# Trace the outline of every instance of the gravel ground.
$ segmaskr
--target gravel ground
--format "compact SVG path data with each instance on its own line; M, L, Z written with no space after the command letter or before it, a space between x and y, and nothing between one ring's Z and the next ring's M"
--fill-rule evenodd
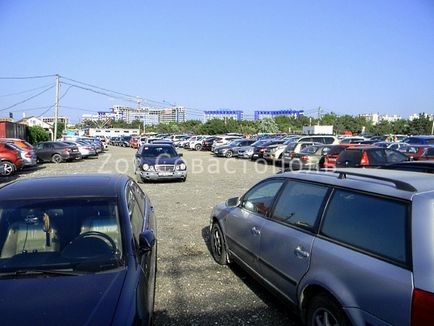
M241 195L256 182L278 171L274 167L245 160L220 158L215 158L208 152L183 151L189 170L187 182L146 183L141 186L150 197L155 209L157 218L158 260L157 287L155 309L155 325L301 325L298 319L291 311L291 307L273 296L240 268L220 266L213 259L208 248L209 233L208 229L210 212L214 205L229 198ZM77 162L57 164L44 164L35 169L21 173L14 178L25 178L34 176L98 172L125 173L133 176L133 159L135 151L129 148L110 147L109 151L103 154L97 159L88 159Z

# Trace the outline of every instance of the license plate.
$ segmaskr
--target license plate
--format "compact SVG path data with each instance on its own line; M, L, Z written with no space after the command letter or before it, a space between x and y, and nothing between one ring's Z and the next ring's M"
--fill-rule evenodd
M170 176L174 174L171 172L159 172L158 175L161 176Z
M328 161L336 161L336 158L329 158Z

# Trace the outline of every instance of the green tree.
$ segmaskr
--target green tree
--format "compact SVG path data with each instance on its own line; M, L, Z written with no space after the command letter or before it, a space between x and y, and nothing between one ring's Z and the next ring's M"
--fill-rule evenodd
M42 141L48 141L50 137L49 138L49 134L46 130L39 126L33 126L28 128L29 140L29 141L31 144L35 144Z
M424 114L420 114L418 118L413 120L409 122L409 131L408 129L409 134L416 135L426 135L431 134L433 122L426 116Z
M260 121L258 128L258 132L263 133L277 133L279 130L278 126L274 120L274 119L269 118L265 118L261 120Z
M57 126L57 130L56 139L61 138L63 134L63 132L65 129L65 124L62 122L58 122ZM54 128L53 129L54 131Z

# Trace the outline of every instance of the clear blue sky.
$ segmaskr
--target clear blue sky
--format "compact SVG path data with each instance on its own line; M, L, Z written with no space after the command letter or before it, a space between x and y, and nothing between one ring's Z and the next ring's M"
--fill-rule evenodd
M303 109L310 113L320 106L327 111L352 114L376 112L407 116L411 113L422 112L434 113L434 0L321 0L317 1L287 0L194 0L88 1L84 0L56 1L0 1L0 76L23 76L56 74L121 92L201 110L223 108L240 109L251 115L255 109ZM115 104L129 104L120 100L94 94L72 87L61 101L61 105L85 110L62 108L61 113L77 118L86 111L105 110ZM0 110L39 92L45 88L13 96L5 95L54 83L54 78L24 80L0 80ZM0 116L6 116L12 110L17 118L24 111L29 115L39 115L45 110L36 108L53 104L55 94L52 88L42 95L9 110L0 111ZM62 94L68 86L62 85Z

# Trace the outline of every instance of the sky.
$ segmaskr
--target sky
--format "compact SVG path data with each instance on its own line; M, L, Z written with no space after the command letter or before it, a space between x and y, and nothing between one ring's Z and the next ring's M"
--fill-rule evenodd
M106 110L115 104L136 106L133 96L143 98L143 104L159 106L180 105L186 107L191 118L202 118L202 110L223 109L243 110L248 117L254 110L271 109L298 109L314 115L320 106L323 113L352 114L367 113L398 114L404 117L417 112L434 113L434 0L179 0L115 0L14 1L0 0L0 118L13 112L15 119L25 115L54 115L55 88L51 88L40 95L20 103L56 84L54 74L61 75L60 115L66 115L76 120L83 114ZM104 95L89 91L83 82L133 97L111 93ZM26 79L4 79L4 77L46 76L51 77Z

